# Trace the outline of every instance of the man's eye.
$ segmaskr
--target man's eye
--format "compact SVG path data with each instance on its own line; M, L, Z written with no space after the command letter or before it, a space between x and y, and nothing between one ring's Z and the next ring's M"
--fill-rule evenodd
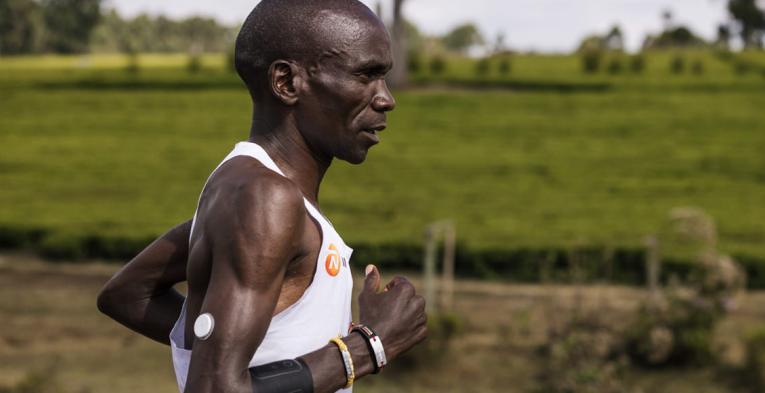
M385 76L385 72L382 70L375 68L371 68L369 69L365 69L358 72L357 75L363 79L368 80L374 80L379 79Z
M357 73L358 76L364 79L373 79L377 76L376 75L374 72L367 70L365 71L361 71Z

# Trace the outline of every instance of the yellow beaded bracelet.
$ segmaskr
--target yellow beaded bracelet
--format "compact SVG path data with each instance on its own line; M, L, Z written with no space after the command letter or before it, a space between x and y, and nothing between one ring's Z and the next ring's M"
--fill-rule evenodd
M345 389L349 388L353 385L355 377L355 372L352 358L349 350L346 344L342 341L340 336L333 338L329 341L336 344L340 351L343 361L346 374L347 383Z

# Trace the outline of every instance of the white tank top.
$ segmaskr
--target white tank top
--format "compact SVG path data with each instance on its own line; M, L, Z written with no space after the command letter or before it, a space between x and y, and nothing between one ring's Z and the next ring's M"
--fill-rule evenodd
M347 336L351 321L351 308L353 280L350 269L350 258L353 250L347 246L329 222L305 197L304 204L307 211L320 225L322 234L321 248L316 264L316 270L312 281L298 301L273 317L263 340L249 362L250 367L285 359L293 359L325 346L332 337ZM174 369L180 391L184 392L192 351L185 349L186 304L184 303L180 316L170 334L170 339ZM249 142L239 142L233 150L218 166L237 156L248 156L254 158L271 170L283 176L283 173L259 145ZM193 233L196 216L196 211L191 229ZM351 392L351 389L344 389L337 392Z

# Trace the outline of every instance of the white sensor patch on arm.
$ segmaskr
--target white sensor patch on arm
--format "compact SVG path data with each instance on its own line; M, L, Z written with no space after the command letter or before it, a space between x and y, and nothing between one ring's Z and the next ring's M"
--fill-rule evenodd
M215 323L213 316L209 313L206 313L199 315L194 324L193 328L195 336L201 340L205 340L209 338L213 331Z

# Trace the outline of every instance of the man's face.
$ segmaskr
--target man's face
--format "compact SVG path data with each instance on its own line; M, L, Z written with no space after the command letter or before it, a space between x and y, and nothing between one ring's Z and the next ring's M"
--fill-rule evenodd
M298 116L298 127L314 151L330 158L336 157L354 164L364 162L369 148L379 142L379 133L386 125L386 113L394 108L395 102L385 82L385 76L392 66L390 39L383 26L376 20L349 20L341 16L342 21L333 21L329 34L332 38L323 57L309 71L306 94L300 98Z

